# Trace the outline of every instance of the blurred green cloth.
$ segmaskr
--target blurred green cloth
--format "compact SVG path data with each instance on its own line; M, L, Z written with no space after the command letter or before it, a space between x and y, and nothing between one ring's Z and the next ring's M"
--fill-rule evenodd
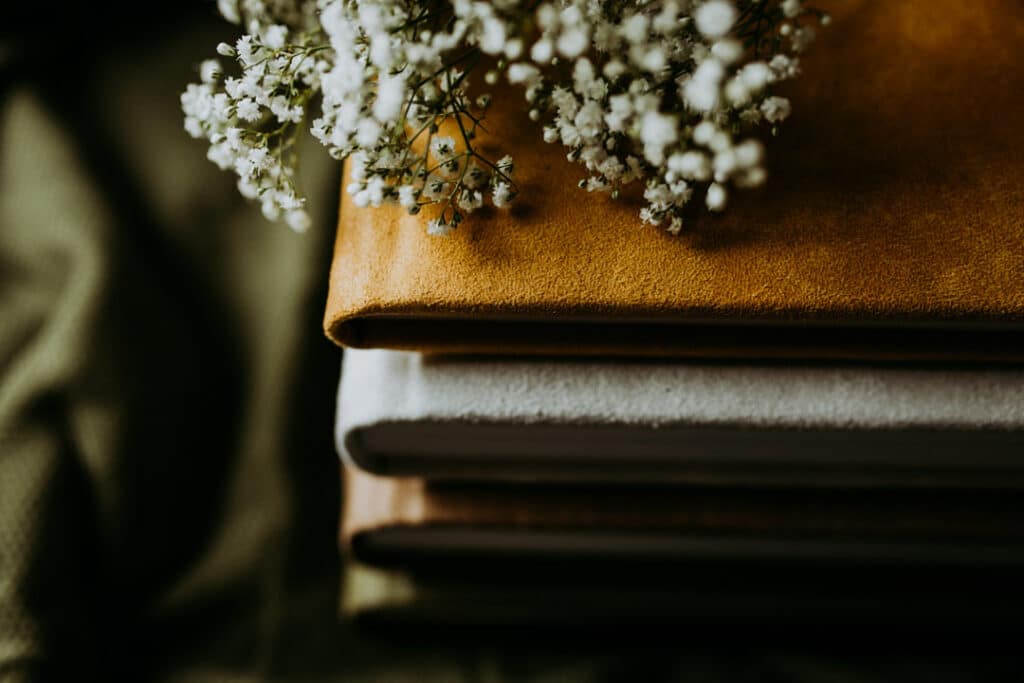
M338 466L332 445L333 412L340 353L322 337L321 324L337 198L338 168L323 154L307 154L302 183L311 197L315 227L303 237L265 221L235 191L232 179L204 159L204 147L182 131L177 95L195 75L195 65L232 31L204 5L198 25L152 23L120 42L72 24L54 42L82 39L42 65L12 42L0 46L0 681L526 681L905 680L908 669L924 680L962 680L971 663L927 660L913 664L738 651L734 643L709 652L630 650L603 653L565 652L557 640L547 648L370 641L337 620L339 566L336 538L339 504Z
M40 680L58 680L51 667L74 673L75 680L115 680L197 661L184 680L248 680L243 673L270 674L306 657L287 641L306 649L333 636L321 628L335 623L338 563L335 545L339 490L331 434L340 353L319 334L336 197L336 168L326 159L305 174L319 228L304 237L267 222L239 198L231 179L204 159L204 149L183 133L176 100L202 54L217 43L210 31L155 42L112 46L106 53L40 76L34 63L7 63L0 106L0 568L0 676L35 671ZM300 634L291 623L309 624Z

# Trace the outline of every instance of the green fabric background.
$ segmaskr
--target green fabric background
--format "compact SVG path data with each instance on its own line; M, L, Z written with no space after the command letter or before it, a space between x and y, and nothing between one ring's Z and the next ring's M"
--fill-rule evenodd
M307 172L319 228L304 238L266 222L235 196L231 179L204 160L204 150L181 132L176 96L217 36L180 24L165 36L120 44L102 40L104 51L43 63L15 55L5 64L0 123L0 534L0 672L59 665L85 677L94 670L101 680L198 660L187 680L228 680L223 672L272 672L290 665L289 639L303 646L331 637L314 628L333 623L337 566L334 538L339 494L330 430L340 354L318 334L335 192L335 170L324 161ZM310 624L299 639L289 629L293 619Z
M332 439L334 395L341 355L320 334L339 172L323 155L309 154L303 177L316 225L305 237L262 220L182 130L177 98L199 62L233 29L215 19L211 7L84 5L85 9L42 6L8 22L0 44L0 681L537 681L617 681L960 680L998 671L1005 659L862 657L762 651L754 643L590 651L583 645L565 653L559 641L498 647L479 642L362 637L337 619L339 564L335 538L340 495ZM103 11L128 13L129 29L103 28ZM70 13L52 35L47 11Z

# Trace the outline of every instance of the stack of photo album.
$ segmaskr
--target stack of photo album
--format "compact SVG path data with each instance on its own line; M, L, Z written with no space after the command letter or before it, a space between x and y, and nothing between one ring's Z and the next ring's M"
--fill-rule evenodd
M580 173L556 145L523 147L523 204L508 213L480 210L444 239L425 234L424 219L397 208L341 208L325 325L329 336L345 348L335 428L344 484L341 542L347 556L343 610L367 623L565 624L759 621L992 619L1020 608L1005 598L1024 566L1024 187L1024 65L1015 46L1024 33L1024 5L917 0L903 3L850 2L835 10L828 48L816 52L791 90L797 120L767 143L773 171L767 189L737 198L721 216L698 211L678 237L637 223L637 202L586 193L560 178ZM495 110L493 126L507 140L524 139L527 116Z

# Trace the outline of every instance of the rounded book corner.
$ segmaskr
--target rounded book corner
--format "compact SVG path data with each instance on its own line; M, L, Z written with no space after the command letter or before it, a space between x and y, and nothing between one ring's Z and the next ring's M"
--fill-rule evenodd
M385 476L389 474L386 458L373 452L365 446L364 435L364 427L350 429L339 442L338 449L343 462L347 465L372 475Z
M340 348L360 348L358 331L358 327L351 317L343 316L333 316L328 313L325 317L323 325L323 330L325 337Z

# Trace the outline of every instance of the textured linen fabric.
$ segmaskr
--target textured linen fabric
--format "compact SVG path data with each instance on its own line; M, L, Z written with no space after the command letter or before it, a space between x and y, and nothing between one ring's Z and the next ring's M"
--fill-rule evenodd
M526 359L426 355L413 352L347 349L345 372L339 387L336 442L346 461L373 472L429 476L455 475L496 477L557 475L576 479L655 479L695 476L694 465L705 475L719 469L723 476L742 464L758 466L759 477L778 467L780 480L793 484L791 466L812 466L814 477L828 476L830 466L848 478L852 467L864 482L888 483L886 468L910 468L917 479L952 467L951 481L969 484L965 471L974 463L983 470L987 459L994 482L1009 483L1006 472L1024 467L1024 371L1015 368L963 369L852 365L742 364L562 359ZM390 454L380 438L397 434L422 454L413 459ZM443 459L453 442L469 439L475 433L479 451L460 448L458 461L446 466ZM609 442L622 448L618 455L596 450ZM540 453L536 442L558 439Z
M1024 298L1024 187L1018 182L1024 150L1018 123L1024 115L1024 6L1015 0L874 2L859 0L826 5L836 18L801 61L803 77L786 88L795 110L768 148L771 177L763 192L736 192L726 213L716 217L697 207L680 239L639 223L635 201L616 201L575 189L581 168L565 160L562 147L540 143L538 130L524 115L495 106L480 145L512 152L524 191L518 209L473 213L448 240L425 235L425 216L407 216L400 208L360 209L345 202L339 224L325 326L333 340L350 346L455 351L652 354L1020 359ZM886 333L878 324L976 323L975 334L926 334L910 325ZM1005 337L980 335L981 329L1003 323L1017 330ZM808 324L843 323L842 330L823 331ZM601 320L631 321L637 325L593 324Z

